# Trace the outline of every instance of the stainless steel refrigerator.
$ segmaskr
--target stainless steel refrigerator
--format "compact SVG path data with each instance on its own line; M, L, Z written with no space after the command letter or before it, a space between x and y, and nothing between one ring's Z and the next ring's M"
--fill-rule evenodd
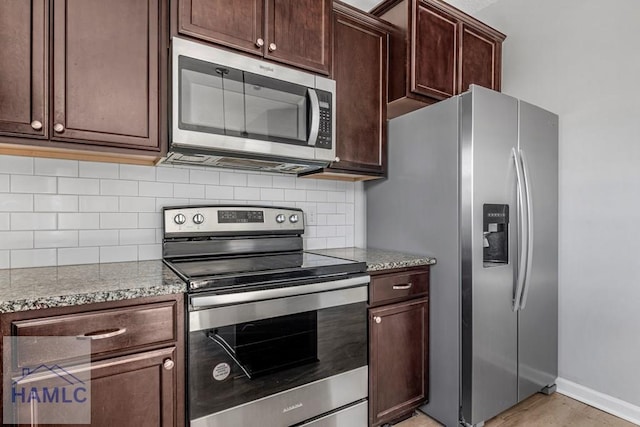
M420 409L447 426L478 425L537 392L554 392L557 374L558 264L558 118L555 114L509 96L473 85L468 92L391 120L388 127L388 179L366 183L367 246L435 256L437 264L431 268L429 382L429 402Z

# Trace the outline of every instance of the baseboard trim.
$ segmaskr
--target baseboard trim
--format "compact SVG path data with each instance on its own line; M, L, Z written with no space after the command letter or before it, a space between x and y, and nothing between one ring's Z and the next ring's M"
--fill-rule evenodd
M568 380L559 377L556 382L557 388L557 392L582 402L635 424L640 425L640 406L636 406L617 398L594 390Z

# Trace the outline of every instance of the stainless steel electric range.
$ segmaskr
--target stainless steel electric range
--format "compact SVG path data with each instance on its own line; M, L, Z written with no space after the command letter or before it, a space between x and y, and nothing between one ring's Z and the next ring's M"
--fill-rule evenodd
M274 427L295 426L333 427L338 426L367 427L368 368L367 363L367 291L369 280L364 263L303 252L304 213L299 209L258 206L218 206L167 207L163 209L164 228L163 261L188 284L187 335L187 403L190 426L247 426Z

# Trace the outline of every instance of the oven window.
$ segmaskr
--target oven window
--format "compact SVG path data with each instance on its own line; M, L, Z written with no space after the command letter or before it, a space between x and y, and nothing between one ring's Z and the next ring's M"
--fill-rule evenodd
M184 129L216 134L296 144L306 144L309 130L309 101L306 87L191 58L179 56L179 128Z
M190 418L194 419L306 384L358 368L367 365L367 328L366 303L362 302L215 328L189 333L189 404Z

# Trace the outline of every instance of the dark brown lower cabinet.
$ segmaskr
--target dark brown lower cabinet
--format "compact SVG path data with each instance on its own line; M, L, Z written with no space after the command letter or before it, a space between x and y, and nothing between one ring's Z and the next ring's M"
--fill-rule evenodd
M92 426L153 427L184 426L184 338L183 295L143 298L126 301L93 304L75 307L56 308L3 314L0 323L3 336L60 336L91 340L90 393ZM47 423L45 403L34 399L34 403L25 405L14 416L16 425L56 425ZM24 390L45 390L49 382L60 383L60 378L52 374L42 378L38 376L23 383ZM20 360L30 366L56 367L56 361L42 359L42 352L37 351L37 356L21 356ZM86 369L76 364L64 369L72 375ZM3 381L3 387L7 387L8 381ZM71 356L75 353L71 350L67 350Z
M369 425L375 427L410 414L414 409L426 402L428 395L429 302L428 295L369 309ZM424 282L428 283L428 274L426 280L417 285L411 280L403 284L392 285L401 291L409 287L420 286ZM383 281L378 280L378 285L390 284L389 276L385 276ZM373 276L371 286L376 287L376 278ZM412 274L414 279L421 276L418 274Z

